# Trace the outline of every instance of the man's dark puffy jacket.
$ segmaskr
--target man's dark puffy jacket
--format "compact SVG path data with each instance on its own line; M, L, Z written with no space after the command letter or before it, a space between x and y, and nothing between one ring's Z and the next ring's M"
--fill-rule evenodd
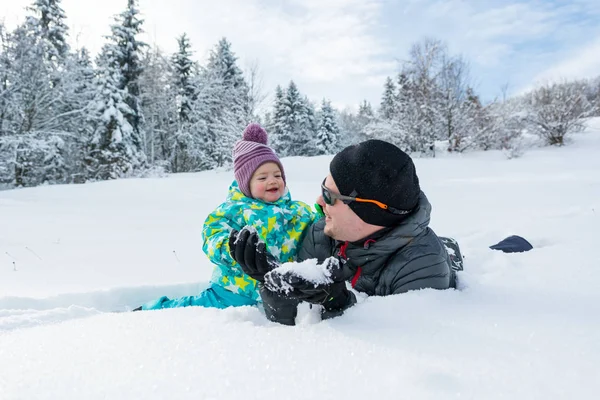
M303 242L298 255L298 261L316 258L320 262L331 256L337 256L342 260L345 277L352 282L355 290L371 295L381 296L402 293L412 290L428 288L443 289L455 287L455 274L451 266L450 258L441 240L428 225L430 220L431 206L425 195L421 192L417 209L398 226L384 229L358 242L344 243L332 239L324 234L324 218L312 225Z
M298 254L298 261L317 258L319 263L332 256L336 256L342 261L344 276L356 290L371 295L382 296L402 293L412 290L428 288L445 289L456 287L455 275L450 258L442 241L428 226L430 220L431 206L425 195L421 192L417 209L398 226L383 229L358 242L339 242L325 235L324 230L325 220L321 219L309 228ZM261 294L266 315L270 320L294 326L298 301L294 299L281 297L261 287ZM324 310L324 319L339 315L356 301L353 294L349 293L340 309Z

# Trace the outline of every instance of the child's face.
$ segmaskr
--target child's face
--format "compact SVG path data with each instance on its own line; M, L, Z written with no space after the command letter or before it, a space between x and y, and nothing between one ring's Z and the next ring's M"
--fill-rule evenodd
M266 202L275 202L284 194L285 184L283 180L281 171L278 165L272 162L267 162L269 163L262 164L254 173L250 181L250 190L253 198L262 200Z

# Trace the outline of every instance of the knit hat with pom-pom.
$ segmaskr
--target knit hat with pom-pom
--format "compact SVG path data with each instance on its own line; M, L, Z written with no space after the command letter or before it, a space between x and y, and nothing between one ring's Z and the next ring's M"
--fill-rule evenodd
M245 128L242 139L236 143L233 151L234 171L234 175L240 189L246 196L252 197L250 189L250 181L255 171L263 164L267 162L273 162L278 165L281 171L282 177L285 184L285 175L284 170L279 158L271 148L267 146L267 141L268 137L266 132L258 123L252 123Z

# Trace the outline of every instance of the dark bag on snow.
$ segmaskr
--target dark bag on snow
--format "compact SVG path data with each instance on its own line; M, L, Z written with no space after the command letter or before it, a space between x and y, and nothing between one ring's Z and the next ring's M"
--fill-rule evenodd
M502 251L506 253L523 252L531 250L533 247L528 241L521 237L516 235L508 237L498 243L494 245L490 246L490 249Z

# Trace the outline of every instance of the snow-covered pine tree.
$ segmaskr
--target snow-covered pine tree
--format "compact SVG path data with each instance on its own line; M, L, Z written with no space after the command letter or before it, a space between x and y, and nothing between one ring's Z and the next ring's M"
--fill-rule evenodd
M5 28L4 24L0 21L0 139L14 134L15 129L14 124L11 118L15 113L14 108L15 100L14 98L16 89L12 83L13 73L13 63L9 49L9 36ZM4 179L0 177L0 182ZM0 142L0 151L2 145Z
M270 144L279 155L284 157L283 152L285 143L287 138L285 136L286 110L284 102L286 94L279 84L276 86L275 92L275 96L273 104L273 110L270 127L268 130L270 138Z
M205 148L206 122L202 119L208 113L204 110L206 104L203 104L204 97L198 101L199 87L199 82L197 78L199 67L191 58L191 47L188 37L184 34L178 39L179 51L172 56L173 85L176 91L178 120L177 129L174 133L171 148L171 172L183 172L194 171L203 169L203 164L210 155Z
M0 187L9 187L15 184L16 161L17 157L17 147L19 144L19 139L16 134L18 128L19 100L18 86L14 86L18 76L15 70L15 55L14 51L15 43L15 39L14 34L9 33L2 22L0 22Z
M593 108L592 113L593 116L600 116L600 76L590 80L588 87L588 100L590 104Z
M262 123L259 122L266 130L269 134L269 137L272 138L273 127L273 123L272 116L271 112L267 111L261 119ZM272 146L272 139L270 145Z
M65 22L66 17L65 13L60 4L61 0L35 0L28 10L32 11L36 20L34 24L37 29L36 35L44 42L44 51L47 60L60 63L60 60L66 58L69 51L69 46L67 42L68 32L68 28Z
M143 125L144 139L144 151L150 164L155 166L168 168L172 147L172 137L177 128L177 113L176 92L173 86L172 67L170 59L162 53L159 48L153 47L146 51L142 60L143 66L140 78L140 93L142 112L144 116Z
M52 184L65 182L69 179L66 175L68 171L68 167L66 159L65 160L66 148L65 141L61 135L50 135L39 142L42 147L43 160L39 167L41 176L41 183L48 183Z
M375 120L375 114L371 105L367 100L363 100L358 107L358 112L354 118L354 134L348 137L344 134L339 136L346 138L351 142L347 144L359 143L369 139L369 138L366 134L366 127Z
M297 146L301 143L301 140L297 140L297 136L299 129L299 122L303 115L306 115L306 106L304 101L300 94L296 85L293 81L290 81L281 104L281 110L275 110L281 112L281 119L276 121L279 125L278 150L281 157L300 155L303 150Z
M365 130L366 126L372 122L375 118L373 110L369 102L365 100L359 104L358 112L355 114L349 109L342 110L338 116L338 124L340 132L339 137L344 139L342 139L339 147L343 148L348 145L357 144L370 138L366 136Z
M131 140L134 145L141 149L143 133L141 129L143 120L141 109L139 79L142 72L142 49L148 45L136 38L142 31L143 20L139 16L137 0L127 0L127 9L114 17L115 23L111 25L111 35L106 37L109 41L105 51L112 53L111 60L119 71L118 89L125 91L125 101L131 110L126 116L128 122L132 129Z
M66 183L81 183L86 181L87 177L86 158L89 153L93 130L96 123L94 119L96 115L92 110L96 96L96 87L94 81L95 72L87 48L82 48L75 53L68 55L65 62L65 69L61 81L61 89L62 95L65 100L64 109L67 117L62 124L62 133L60 138L62 139L68 176L66 178ZM50 144L55 147L61 143L56 139Z
M340 137L344 137L344 145L349 145L358 143L360 141L359 136L359 131L357 121L357 115L353 113L349 107L346 107L338 113L337 123L340 130Z
M333 154L338 150L339 144L339 136L340 132L337 123L337 117L330 101L324 99L322 100L321 109L319 115L319 124L316 141L316 147L318 151L318 154Z
M318 152L316 145L317 131L318 131L319 123L316 113L314 104L309 100L307 96L304 96L303 101L304 106L301 110L298 117L298 122L296 127L294 136L296 144L294 147L298 150L296 155L307 156L315 156Z
M409 95L406 87L400 87L398 92L392 79L388 77L385 83L379 110L377 117L369 117L368 114L373 112L367 106L363 107L362 112L365 116L364 121L366 123L363 129L365 137L365 139L378 139L387 141L394 144L404 150L408 151L408 133L404 125L406 116L405 114L409 109Z
M250 108L248 95L249 89L242 72L237 63L237 58L231 49L231 44L223 37L211 52L208 64L204 71L203 81L205 94L211 93L210 108L213 114L207 120L207 135L205 139L214 143L212 156L217 166L229 165L232 161L232 149L235 142L241 137L241 133L248 122Z
M33 14L26 19L39 50L43 54L40 58L44 67L46 86L51 88L51 103L43 106L46 116L36 125L34 133L40 149L43 149L44 156L36 158L35 168L39 170L40 182L56 183L73 182L81 182L85 180L84 158L87 154L91 133L91 123L89 110L91 102L94 97L93 76L93 68L86 49L71 54L67 41L68 29L65 22L66 16L58 0L36 0L28 9Z
M359 132L363 130L366 125L371 122L375 117L375 115L371 105L366 99L359 105L359 109L357 115Z
M387 120L392 120L397 116L398 112L398 104L396 91L396 87L393 81L390 77L387 77L384 87L384 90L379 111L380 118Z
M198 144L196 158L198 162L197 170L203 170L212 169L222 165L218 163L224 161L221 155L227 150L224 145L220 141L219 135L226 129L230 129L230 126L224 127L223 121L227 122L228 118L228 110L224 109L223 104L223 81L213 74L208 72L205 68L201 68L195 79L198 90L196 94L196 99L193 104L193 122L192 127L196 140ZM233 134L230 140L233 140Z
M125 101L127 96L126 90L120 88L120 84L123 80L119 66L115 59L117 55L113 54L114 46L105 46L98 60L98 73L96 78L97 94L95 102L95 111L97 115L98 122L94 132L87 161L90 179L116 179L132 173L145 163L145 155L141 150L133 128L129 123L127 117L134 112Z
M199 69L195 62L191 59L192 55L191 46L189 39L185 33L177 38L178 50L172 57L172 70L177 96L178 116L182 123L190 120L190 115L193 101L197 91L197 87L193 83L193 74Z
M43 167L46 142L60 130L65 116L64 103L59 82L55 77L53 65L46 58L47 43L40 35L39 20L30 15L25 23L17 27L13 33L6 36L5 54L2 56L5 67L5 82L11 101L2 118L3 124L8 130L8 135L12 138L3 140L11 156L8 162L14 166L13 183L17 186L34 186L45 181Z

